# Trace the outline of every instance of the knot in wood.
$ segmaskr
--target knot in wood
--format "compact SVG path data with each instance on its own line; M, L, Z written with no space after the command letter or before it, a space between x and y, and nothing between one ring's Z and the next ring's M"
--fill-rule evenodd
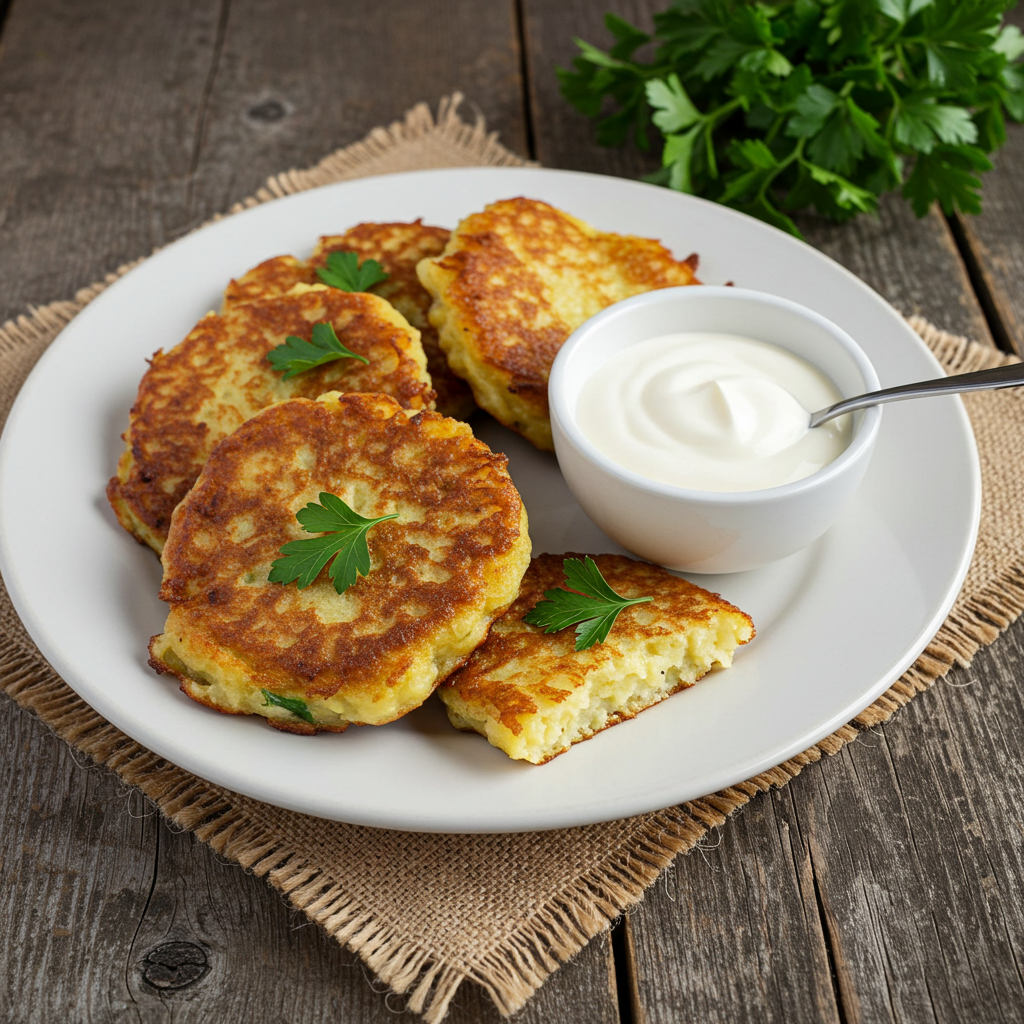
M247 116L254 121L267 124L277 122L286 116L288 112L284 104L277 99L267 99L255 105L248 110Z
M207 974L210 968L205 949L196 944L184 941L173 941L156 947L148 952L140 967L143 978L149 985L161 990L174 990L183 988L195 983Z

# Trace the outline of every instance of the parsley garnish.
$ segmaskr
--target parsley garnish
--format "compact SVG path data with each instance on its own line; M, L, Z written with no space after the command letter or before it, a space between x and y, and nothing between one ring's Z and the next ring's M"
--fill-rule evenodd
M389 275L383 269L382 265L374 259L367 259L359 266L358 253L335 251L327 255L327 268L317 268L317 274L323 283L335 288L350 292L364 292L387 279Z
M315 720L306 703L303 699L285 697L271 692L266 689L260 690L264 696L263 706L274 706L283 708L302 720L310 724L315 724Z
M559 69L563 96L597 123L598 142L617 146L630 138L647 150L651 124L662 134L662 168L648 179L720 202L800 235L789 213L810 207L839 222L876 208L879 195L899 187L919 217L937 200L944 211L980 212L980 174L992 167L987 155L1005 142L1005 116L1024 121L1024 36L1015 25L1000 26L1003 13L1013 0L804 0L793 3L751 3L744 0L677 0L669 10L655 14L651 36L611 13L604 21L615 40L607 52L580 40L573 70ZM634 52L651 41L657 46L649 63L635 60Z
M320 322L313 325L311 340L307 341L297 336L288 336L284 344L278 346L268 352L267 357L275 370L285 373L282 379L287 380L305 371L319 366L337 359L354 358L368 365L369 359L351 351L338 339L332 324L328 322Z
M370 558L366 536L369 529L380 522L398 518L397 513L371 519L360 516L338 497L328 492L320 492L318 504L311 502L296 513L296 518L306 532L325 534L319 537L298 540L284 544L279 550L284 557L273 562L267 581L288 584L296 580L299 590L310 585L330 559L334 559L328 572L339 595L355 582L359 575L366 576L370 570Z
M628 606L653 601L651 597L628 599L621 597L607 584L593 559L586 555L584 561L567 557L563 563L567 586L573 589L553 589L545 591L544 598L522 617L524 622L545 628L545 633L553 633L577 622L575 650L579 651L588 649L597 643L604 642L619 613Z

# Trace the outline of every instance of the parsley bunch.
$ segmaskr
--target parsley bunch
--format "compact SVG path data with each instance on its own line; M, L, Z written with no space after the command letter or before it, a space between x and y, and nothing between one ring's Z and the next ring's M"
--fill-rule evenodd
M662 168L647 179L723 203L799 235L789 213L810 207L838 222L875 209L879 195L900 187L919 217L937 200L945 212L980 213L980 173L991 168L987 155L1005 142L1005 114L1024 121L1024 35L1014 26L1001 27L1002 15L1016 0L789 0L753 3L742 0L676 0L670 9L655 15L653 37L611 13L604 20L616 41L607 52L580 40L573 70L558 70L564 97L596 122L599 143L620 145L630 137L647 150L651 124L663 135ZM649 64L635 59L636 50L650 41L657 45Z

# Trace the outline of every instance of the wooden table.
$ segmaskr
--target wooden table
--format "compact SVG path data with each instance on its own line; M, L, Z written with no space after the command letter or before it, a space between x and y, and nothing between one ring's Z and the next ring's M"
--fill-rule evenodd
M123 263L183 234L254 190L272 173L313 162L413 106L462 89L511 149L547 165L634 177L648 167L638 154L594 146L589 125L559 97L553 68L572 59L574 35L605 45L601 16L609 8L645 26L661 4L642 0L395 0L374 4L329 0L11 0L0 36L0 320L68 295ZM1024 659L1024 623L1017 623L966 669L958 669L886 724L752 805L664 874L637 909L553 976L516 1019L532 1022L986 1022L1024 1020L1024 703L1018 683ZM0 923L0 1019L10 1022L392 1022L402 1001L382 995L358 961L291 910L271 888L162 822L154 809L106 770L82 763L32 717L6 699L0 702ZM841 227L807 221L809 240L858 274L905 313L921 313L940 326L1019 350L1024 342L1024 195L1017 179L1024 162L1024 128L1015 127L985 185L985 214L975 219L913 216L903 202L885 202L879 215ZM452 1023L498 1020L484 994L467 985L451 1010ZM150 950L179 942L176 963L159 963Z

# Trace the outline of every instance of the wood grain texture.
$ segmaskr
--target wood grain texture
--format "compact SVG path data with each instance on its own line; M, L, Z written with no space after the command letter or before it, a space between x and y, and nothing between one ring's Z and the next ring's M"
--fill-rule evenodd
M0 221L4 234L5 272L0 279L0 318L16 315L28 305L63 298L121 264L171 240L258 188L273 172L313 163L332 149L357 140L373 127L399 118L412 104L464 89L510 147L526 151L518 45L512 4L396 0L368 18L366 5L347 2L136 3L132 0L15 0L6 23L0 60ZM373 1022L419 1019L379 991L360 962L290 908L268 884L219 859L190 835L172 832L152 808L104 769L78 766L69 750L29 715L4 698L0 702L0 879L0 1020L14 1024L204 1021L314 1022L328 1019ZM532 1022L565 1020L571 1006L601 1024L618 1020L608 937L596 941L543 988L519 1019ZM492 1002L480 989L468 984L458 994L448 1019L459 1024L498 1021Z
M23 311L27 305L62 299L122 264L176 238L256 190L271 175L295 166L308 166L336 148L358 140L374 127L400 118L409 107L463 89L477 106L508 147L526 154L517 33L512 2L392 0L372 15L356 0L306 0L298 5L280 0L181 0L172 4L151 0L14 0L4 26L0 73L0 223L5 239L5 271L0 280L0 322Z
M217 857L191 834L173 831L149 802L123 785L111 771L75 759L68 747L30 715L0 697L0 833L3 843L0 883L0 1017L4 1024L87 1024L231 1021L302 1024L341 1019L376 1024L421 1019L403 1008L402 998L385 994L358 960L295 910L268 883ZM619 1021L608 935L598 938L551 979L516 1019L524 1024L578 1020L606 1024ZM454 1024L498 1024L500 1018L487 994L468 983L458 992L446 1020Z
M1019 623L964 670L957 669L889 722L805 772L786 788L761 797L720 831L720 845L682 857L628 921L636 957L637 1020L650 1024L688 1019L707 1021L830 1020L823 938L842 1022L897 1022L1020 1021L1024 1015L1024 908L1019 897L1024 868L1024 742L1020 729L1024 708L1019 682L1024 665L1024 625Z
M637 1024L690 1020L711 1024L806 1021L821 1024L839 1024L842 1018L830 977L830 968L810 857L784 820L792 798L785 790L780 800L759 799L724 827L709 834L696 850L675 862L627 920L634 969L633 1012Z
M832 920L837 959L848 967L850 993L865 1020L880 1019L888 1006L895 1020L980 1021L1020 1021L1024 1013L1024 907L1019 899L1024 868L1024 740L1020 731L1024 707L1019 681L1024 663L1024 624L1018 623L996 645L982 651L968 670L957 670L863 743L852 747L842 771L812 777L813 791L802 828L814 837L811 851ZM849 828L851 822L872 823L873 827Z
M0 1019L15 1024L69 1020L125 1020L131 1003L124 986L124 960L117 951L130 941L147 903L157 842L155 818L145 813L145 802L106 771L77 764L69 748L33 718L4 697L0 699L0 833L0 921Z
M1024 277L1024 189L1021 185L1020 169L1024 160L1024 125L1012 123L1007 124L1006 145L992 156L994 168L983 176L983 210L979 216L957 215L952 219L959 232L990 316L995 321L1001 347L1024 356L1024 297L1019 284ZM1017 8L1009 13L1006 21L1024 29L1024 9Z

